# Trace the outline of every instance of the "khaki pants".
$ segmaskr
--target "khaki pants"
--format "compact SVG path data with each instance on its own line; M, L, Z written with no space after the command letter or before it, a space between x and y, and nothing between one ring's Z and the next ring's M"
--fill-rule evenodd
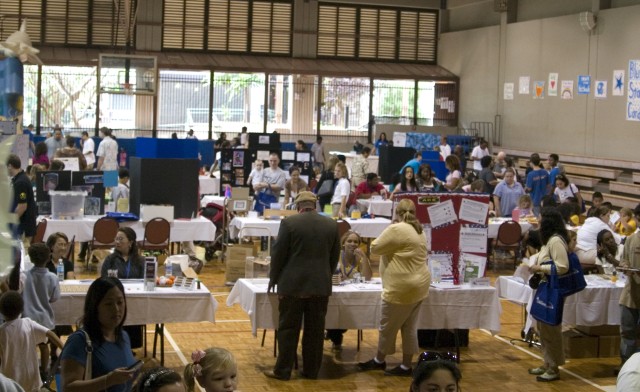
M545 368L557 371L557 368L565 363L564 350L562 336L562 325L553 326L539 321L537 324L542 346Z
M402 337L402 350L403 354L415 354L419 352L419 347L417 337L417 317L422 300L416 303L405 305L389 303L383 300L381 311L381 319L379 333L378 350L386 355L391 355L395 353L396 349L396 340L399 329Z

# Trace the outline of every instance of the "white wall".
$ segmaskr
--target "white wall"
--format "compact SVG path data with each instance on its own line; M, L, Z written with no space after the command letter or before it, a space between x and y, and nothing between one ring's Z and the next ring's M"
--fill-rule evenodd
M640 5L599 11L597 29L591 36L580 27L577 14L513 23L506 26L506 63L504 71L498 69L500 26L489 27L442 34L439 46L439 64L460 76L460 128L473 121L493 121L493 116L498 113L503 86L497 86L500 72L504 74L505 81L515 83L515 96L513 101L504 101L502 138L503 146L622 159L637 160L640 135L640 123L625 121L626 97L611 97L612 71L618 69L627 69L629 59L640 59ZM547 81L550 72L559 72L559 80L574 80L574 100L567 100L546 96L541 100L534 100L531 95L518 95L517 90L519 76L531 76L531 91L534 81ZM577 75L591 74L592 80L608 80L608 98L596 101L593 95L577 95Z

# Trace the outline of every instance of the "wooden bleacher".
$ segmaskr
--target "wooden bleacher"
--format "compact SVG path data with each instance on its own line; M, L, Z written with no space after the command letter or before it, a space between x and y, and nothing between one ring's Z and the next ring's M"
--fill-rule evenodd
M581 155L558 153L562 164L570 164L594 166L599 167L614 168L622 170L635 171L640 171L640 161L634 161L596 157L586 157ZM533 153L538 151L531 151L509 148L495 147L496 154L499 151L504 151L508 156L528 158ZM538 152L542 160L546 160L550 154ZM640 182L640 174L637 182Z
M627 194L632 195L640 195L640 184L635 184L626 182L610 181L609 184L609 188L610 192L614 192Z
M598 167L582 166L563 163L562 165L564 168L566 174L570 177L576 176L584 178L588 178L589 177L599 179L603 179L616 180L622 172L622 170ZM518 165L522 168L527 166L528 159L524 158L518 158ZM596 184L592 184L591 188Z
M632 175L632 181L635 183L640 183L640 172L633 172Z

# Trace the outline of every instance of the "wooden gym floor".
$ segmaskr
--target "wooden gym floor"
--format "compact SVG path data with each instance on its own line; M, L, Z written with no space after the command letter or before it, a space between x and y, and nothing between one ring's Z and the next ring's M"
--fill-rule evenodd
M359 372L356 367L357 362L369 360L375 354L378 334L376 330L365 330L360 352L356 350L356 331L348 331L345 335L342 353L332 353L330 341L325 342L324 359L319 380L309 380L298 378L294 370L291 380L286 382L268 379L261 373L272 368L275 362L273 355L274 331L267 331L265 346L261 347L261 333L256 337L252 336L249 318L238 304L227 308L226 301L230 288L224 285L224 264L214 259L203 268L200 278L209 289L219 304L215 323L197 323L169 324L165 326L165 365L182 372L194 349L218 346L227 348L234 353L239 365L239 391L249 392L286 391L326 392L335 391L406 391L410 384L410 378L384 376L381 371ZM519 338L522 325L522 310L521 306L502 300L501 333L495 337L485 330L470 330L469 347L461 349L462 389L466 392L489 392L500 388L506 391L615 391L614 369L620 363L618 358L569 359L561 372L561 380L551 383L536 382L535 377L528 374L526 369L541 365L541 351L536 348L530 348L524 343L509 344L510 338ZM503 269L488 272L493 281L497 275L511 275L513 270L505 265ZM395 366L401 362L401 352L387 358L388 365ZM153 325L147 328L149 346L153 340ZM95 277L95 272L90 274L78 274L83 278ZM202 248L198 248L198 255L202 256L204 252Z

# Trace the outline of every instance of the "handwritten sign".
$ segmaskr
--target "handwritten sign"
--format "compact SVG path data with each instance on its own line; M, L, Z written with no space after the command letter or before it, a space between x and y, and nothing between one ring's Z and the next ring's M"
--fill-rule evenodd
M590 94L591 77L588 75L579 75L578 78L578 93L579 95L583 95Z
M627 87L627 100L626 121L640 121L640 60L630 60L629 63L628 82Z

